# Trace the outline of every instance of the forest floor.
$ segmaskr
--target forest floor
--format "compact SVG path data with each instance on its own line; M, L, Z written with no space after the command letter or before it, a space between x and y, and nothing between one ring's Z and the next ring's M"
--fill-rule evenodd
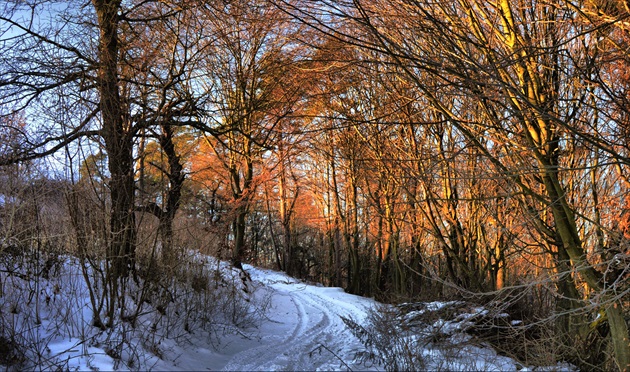
M340 316L351 317L361 322L365 320L367 312L374 304L372 300L348 294L339 288L329 288L307 284L274 271L254 268L245 264L245 269L253 280L254 295L269 301L266 316L258 327L247 330L245 334L225 336L215 351L203 346L197 350L187 349L174 363L168 362L156 365L156 369L170 370L175 368L185 370L200 368L210 370L262 371L285 370L365 370L366 366L353 362L354 355L363 348L356 338L351 335Z
M60 277L59 282L41 280L37 285L42 301L29 301L9 292L8 288L34 288L32 283L4 277L5 292L0 308L4 328L11 327L21 336L12 338L5 334L0 341L21 340L21 344L31 344L33 351L21 357L36 361L34 365L20 364L18 368L41 369L60 368L64 370L153 370L158 371L249 370L377 370L392 369L392 358L402 357L395 368L438 370L533 370L512 359L498 354L489 346L470 342L470 337L460 331L470 318L484 310L477 307L453 320L436 319L434 323L425 325L424 329L430 329L432 336L426 339L413 334L403 342L383 343L381 336L371 332L369 323L376 307L381 306L373 300L345 293L342 289L306 283L278 272L244 265L245 272L252 278L240 286L244 300L235 310L255 315L239 326L214 327L210 330L185 326L186 332L163 332L158 324L175 329L176 319L163 319L143 322L139 320L132 328L122 322L119 329L100 331L89 325L90 313L88 292L76 279L71 286ZM237 278L241 273L210 258L205 258L206 265L221 266L225 277ZM425 310L445 308L450 303L435 302L422 305ZM452 341L446 343L434 341L438 333ZM538 370L564 370L570 367L559 365ZM78 268L70 269L72 259L64 263L65 270L78 272ZM405 354L413 353L411 364L404 364ZM17 368L11 366L12 359L4 358L9 371ZM40 319L33 325L33 313ZM222 301L217 298L207 301Z

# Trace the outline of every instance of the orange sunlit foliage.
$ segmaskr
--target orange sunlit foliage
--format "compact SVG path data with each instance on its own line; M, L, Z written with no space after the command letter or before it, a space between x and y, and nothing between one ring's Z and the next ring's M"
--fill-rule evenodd
M194 152L190 159L190 173L189 178L196 188L205 188L211 190L220 189L229 184L229 180L224 169L224 165L214 152L214 147L212 138L200 136L196 141L196 147Z
M317 206L314 195L309 192L302 192L298 197L295 206L295 220L301 225L311 228L323 231L325 227L324 216L322 216Z

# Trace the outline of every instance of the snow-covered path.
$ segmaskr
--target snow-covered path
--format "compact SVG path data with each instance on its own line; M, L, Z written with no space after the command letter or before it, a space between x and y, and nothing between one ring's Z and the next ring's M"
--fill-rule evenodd
M271 302L267 320L260 327L258 336L250 340L243 340L238 349L242 349L232 355L223 368L225 370L345 370L356 367L352 362L354 355L360 348L357 340L352 336L339 316L350 317L361 322L366 316L366 311L374 304L371 300L347 294L341 288L328 288L304 284L281 273L246 266L246 270L250 273L253 281L263 284L260 288L264 291L269 291Z
M121 323L106 332L92 326L89 299L83 282L67 274L57 279L68 292L59 292L57 300L46 301L46 311L41 312L42 323L32 328L31 338L42 351L39 369L55 366L65 370L141 370L168 371L207 371L228 370L243 371L264 370L380 370L383 366L367 366L354 361L357 353L366 350L350 332L341 317L350 318L360 325L367 325L368 310L376 305L373 300L345 293L342 289L306 284L279 272L243 265L251 277L245 298L238 301L224 301L235 308L225 308L225 316L229 317L231 311L238 311L236 319L251 319L250 315L258 316L257 326L237 328L228 319L223 329L221 324L225 319L216 317L216 327L211 329L179 329L177 314L157 319L171 323L171 334L159 332L156 328L143 327L148 321L140 322L138 328L124 328L128 323ZM424 342L412 351L421 358L427 370L523 370L524 366L507 357L498 355L490 348L464 342L459 345L457 340L467 340L470 336L461 333L444 331L459 329L470 317L471 313L461 313L457 319L436 319L434 324L425 324L426 328L438 330L451 339L456 348ZM225 264L225 278L230 278L241 284L239 272ZM21 311L28 315L35 313L35 303L26 302ZM78 272L78 267L70 260L65 267L68 272ZM42 282L43 292L59 284ZM547 368L553 370L572 370L561 364ZM118 356L112 355L112 344L123 352ZM447 303L427 303L423 309ZM28 285L18 277L14 283Z

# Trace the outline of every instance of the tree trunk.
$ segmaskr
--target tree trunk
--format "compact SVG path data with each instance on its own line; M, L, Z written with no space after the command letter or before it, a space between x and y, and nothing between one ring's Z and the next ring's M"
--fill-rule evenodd
M93 4L96 11L100 33L98 51L100 63L98 69L98 90L100 97L100 107L102 118L102 134L107 152L110 177L109 183L111 202L110 225L110 239L107 251L107 274L110 294L108 310L109 323L113 325L113 317L115 309L115 303L118 299L118 280L127 276L134 263L136 231L134 209L133 139L131 133L125 126L125 115L119 92L118 59L119 48L118 43L118 13L120 5L120 0L93 0Z
M603 306L609 323L611 339L613 347L615 362L621 371L630 371L630 354L629 329L623 313L623 304L604 288L602 288L601 275L588 263L580 241L572 211L567 202L561 187L556 173L548 172L544 177L546 189L550 197L554 201L551 205L557 229L562 241L563 246L558 249L564 249L571 262L571 266L576 269L582 278L593 290L598 291L602 294L600 302Z
M283 253L284 269L287 274L291 276L295 275L296 265L292 243L291 224L291 209L289 205L287 192L286 175L284 160L284 153L282 153L282 144L280 145L281 159L281 167L278 186L279 190L280 203L279 206L279 218L280 218L283 230Z
M162 134L159 139L160 145L167 156L167 160L169 164L169 170L167 175L169 182L169 186L163 215L160 219L160 229L162 237L162 258L169 266L175 263L176 255L173 239L174 238L173 227L175 216L180 206L183 184L185 180L185 176L180 158L175 149L173 128L167 124L162 126Z
M103 123L102 131L108 158L108 164L111 177L110 183L111 199L112 206L110 218L110 245L108 253L108 257L111 261L114 276L118 277L126 274L126 270L133 251L135 228L133 213L133 184L132 141L124 126L124 117L118 83L118 12L120 1L95 0L94 4L98 17L100 31L99 48L99 82L100 106Z
M349 187L351 193L349 199L350 203L349 210L348 222L351 226L347 226L346 241L346 245L348 248L348 262L349 266L348 271L348 285L347 289L349 293L357 294L361 294L361 279L360 277L361 265L359 253L359 239L358 216L358 189L356 176L356 171L354 163L351 168L353 173L350 179L351 183Z
M243 210L243 207L239 207L238 210L237 215L233 223L234 243L232 261L235 267L242 269L242 263L244 259L245 234L246 228L246 220L247 212Z

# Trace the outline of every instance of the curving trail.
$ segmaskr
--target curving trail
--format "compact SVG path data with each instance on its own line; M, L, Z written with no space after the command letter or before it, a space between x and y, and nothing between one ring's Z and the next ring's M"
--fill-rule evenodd
M261 325L258 337L254 340L243 341L242 350L233 355L223 368L225 370L333 370L364 369L366 367L353 363L354 356L361 347L339 316L351 317L361 323L365 318L367 310L374 304L372 300L344 293L341 288L328 288L304 284L281 273L246 266L246 270L250 273L252 280L271 296L269 319Z

